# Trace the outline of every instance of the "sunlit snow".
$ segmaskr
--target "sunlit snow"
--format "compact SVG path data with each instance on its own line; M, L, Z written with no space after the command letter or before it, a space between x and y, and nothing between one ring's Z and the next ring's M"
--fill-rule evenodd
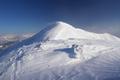
M119 64L120 58L120 39L114 36L107 33L103 34L99 34L91 32L86 31L78 28L73 27L73 26L63 22L57 22L48 26L32 37L25 40L16 42L13 46L11 46L0 53L0 80L119 80L120 78L120 62Z

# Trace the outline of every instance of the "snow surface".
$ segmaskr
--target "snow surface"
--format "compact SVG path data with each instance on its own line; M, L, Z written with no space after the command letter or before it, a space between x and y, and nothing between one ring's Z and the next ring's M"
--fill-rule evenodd
M75 28L72 26L66 23L62 22L57 22L47 27L32 37L22 41L18 41L15 45L11 46L0 53L0 80L120 80L120 62L119 64L120 58L120 39L112 35L108 34L98 34L85 31L81 29Z
M60 22L58 22L51 24L44 29L34 36L34 39L37 38L37 40L44 40L42 41L51 40L60 40L75 39L89 39L96 40L94 39L101 40L107 40L114 41L115 40L120 41L120 39L114 36L107 33L102 34L98 34L91 32L86 31L79 28L76 28L69 24L59 21Z

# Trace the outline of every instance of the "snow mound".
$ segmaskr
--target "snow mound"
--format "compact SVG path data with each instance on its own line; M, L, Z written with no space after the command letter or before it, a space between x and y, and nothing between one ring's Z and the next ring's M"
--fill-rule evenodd
M56 22L48 26L42 30L32 38L35 39L39 41L54 40L61 40L76 39L88 39L97 40L95 39L100 40L107 40L112 41L117 40L115 41L120 41L120 39L114 36L107 33L102 34L98 34L91 32L86 31L79 28L76 28L69 24L65 23L61 21L57 21L59 22Z

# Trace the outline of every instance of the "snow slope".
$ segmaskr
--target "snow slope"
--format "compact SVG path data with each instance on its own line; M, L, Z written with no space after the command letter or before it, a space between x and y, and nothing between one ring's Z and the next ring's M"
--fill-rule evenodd
M8 48L0 53L0 80L120 80L119 73L120 75L120 63L119 65L120 56L119 51L120 53L120 43L119 38L116 37L111 35L102 34L98 34L85 31L81 29L77 29L70 25L66 23L60 22L56 22L56 23L49 26L38 33L32 37L28 39L24 40L20 42L16 42L16 44Z
M36 38L40 38L36 40L39 40L40 39L44 41L47 40L62 40L73 39L71 38L76 39L91 39L96 40L94 39L104 40L108 40L112 41L117 40L115 41L120 41L120 39L114 36L107 33L102 34L98 34L91 32L86 31L79 28L76 28L69 24L59 21L60 22L58 22L51 24L44 29L42 31L35 35L34 40L36 36Z

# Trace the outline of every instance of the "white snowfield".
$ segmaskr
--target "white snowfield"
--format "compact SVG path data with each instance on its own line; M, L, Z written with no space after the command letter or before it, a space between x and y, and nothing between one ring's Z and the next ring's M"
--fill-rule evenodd
M8 48L2 52L0 54L0 80L120 80L120 39L112 35L108 34L98 34L90 32L88 32L78 28L76 28L66 23L62 22L57 22L47 27L32 37L28 39L18 42L14 45Z

